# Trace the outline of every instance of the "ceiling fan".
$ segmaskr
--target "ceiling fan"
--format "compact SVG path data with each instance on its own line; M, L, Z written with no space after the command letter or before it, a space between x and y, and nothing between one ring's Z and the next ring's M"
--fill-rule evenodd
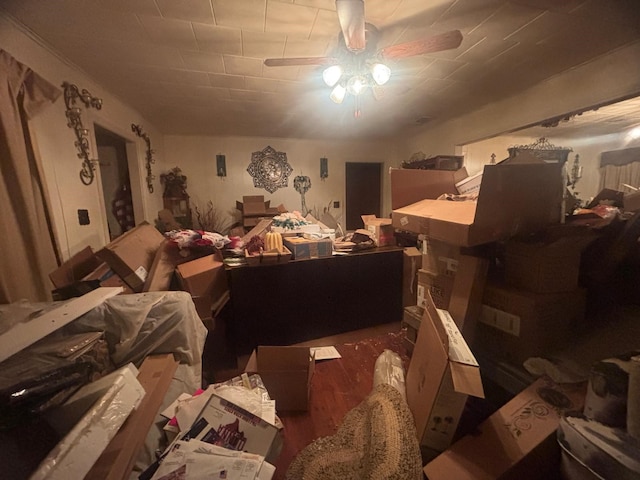
M379 30L373 25L365 22L364 7L364 0L336 0L336 10L341 29L338 48L333 56L323 57L269 58L264 60L264 64L269 67L311 65L326 65L327 67L323 72L323 79L328 86L333 88L329 97L336 103L342 103L347 93L354 95L356 102L355 117L361 115L357 106L358 97L370 87L374 96L378 98L381 93L381 87L390 79L391 71L384 61L398 59L456 48L462 43L462 33L457 30L408 42L393 45L378 49Z

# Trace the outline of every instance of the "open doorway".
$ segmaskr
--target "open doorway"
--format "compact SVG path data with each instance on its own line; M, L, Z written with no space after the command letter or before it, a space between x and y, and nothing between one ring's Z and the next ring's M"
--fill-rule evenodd
M345 194L346 226L346 230L353 231L364 226L360 215L371 214L375 214L378 218L381 214L381 183L383 163L354 163L347 162L345 168L346 190Z
M125 139L114 133L95 124L95 133L105 210L110 241L136 225L133 204L127 153L127 143Z

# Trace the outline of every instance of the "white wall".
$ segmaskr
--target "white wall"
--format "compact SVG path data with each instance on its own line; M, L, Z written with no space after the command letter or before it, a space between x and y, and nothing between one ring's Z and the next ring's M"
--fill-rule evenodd
M235 201L241 201L244 195L263 195L274 206L282 204L289 210L301 210L300 194L293 188L294 176L305 175L311 179L311 188L305 195L307 208L311 210L315 207L322 211L330 202L339 201L341 207L330 211L337 218L343 221L345 190L345 162L383 162L385 174L390 166L398 166L402 161L393 146L383 142L360 141L356 142L342 141L331 142L316 140L245 137L166 136L164 140L166 164L169 168L178 166L187 177L187 191L191 198L192 210L196 204L202 209L210 199L218 211L231 218L240 216L235 207ZM261 151L269 145L277 151L286 153L288 162L293 169L287 187L278 189L272 194L261 188L254 187L253 179L246 170L250 164L252 152ZM386 173L383 177L383 216L388 216L391 211L389 180ZM226 155L227 178L222 179L216 176L216 154ZM323 181L320 177L320 157L328 157L329 177Z
M82 185L79 176L81 163L74 145L75 133L67 125L63 96L34 120L33 125L38 150L43 161L46 186L52 203L54 230L65 259L88 245L95 249L100 248L109 241L99 177L89 186ZM64 81L76 84L81 89L87 89L93 95L103 100L102 110L90 109L82 113L83 126L90 130L91 157L97 158L93 122L98 123L136 145L137 161L137 170L132 172L132 189L139 188L138 202L141 206L144 218L152 223L162 205L161 190L157 179L155 194L149 195L144 179L146 172L144 168L145 144L131 130L131 123L141 124L151 138L156 160L154 171L164 169L162 137L152 124L105 89L96 81L35 40L11 20L0 13L0 47L54 85L61 86ZM89 210L90 225L80 226L77 217L77 209Z

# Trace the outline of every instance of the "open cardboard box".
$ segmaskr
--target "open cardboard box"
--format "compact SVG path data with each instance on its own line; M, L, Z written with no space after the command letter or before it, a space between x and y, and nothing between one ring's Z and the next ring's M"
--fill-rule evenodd
M417 432L423 454L429 457L445 450L451 443L464 408L468 394L484 398L484 393L478 364L453 320L447 311L436 309L430 294L426 294L425 308L406 378L407 402L413 414Z
M424 472L430 480L491 480L557 478L559 457L559 449L556 442L556 432L562 415L572 411L581 411L584 404L585 384L557 384L546 377L542 377L516 396L481 424L475 432L462 438L440 455L425 466Z
M559 223L562 197L561 166L557 164L513 164L485 165L477 201L455 201L424 199L411 204L393 209L392 218L394 227L408 231L425 234L432 238L454 245L465 246L474 246L521 234L535 232L551 224Z
M394 235L395 229L390 218L379 218L374 215L362 215L361 217L365 228L374 234L377 247L378 246L382 246L395 245L395 237Z
M176 269L178 280L182 289L190 293L194 297L209 297L214 304L227 295L229 291L227 277L221 254L218 252L204 257L178 265Z
M259 346L252 354L245 369L246 373L257 373L261 377L270 397L276 401L276 411L302 411L308 409L311 380L314 372L315 360L311 354L309 347L285 346Z

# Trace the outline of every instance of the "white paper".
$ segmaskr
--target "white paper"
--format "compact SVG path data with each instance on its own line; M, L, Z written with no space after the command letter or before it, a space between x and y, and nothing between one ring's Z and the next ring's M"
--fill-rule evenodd
M342 358L336 348L332 346L327 346L323 347L311 347L310 350L311 354L315 356L315 361L324 360Z
M171 419L175 416L177 408L178 408L179 402L192 398L192 396L187 393L183 393L164 410L160 414L166 418Z

